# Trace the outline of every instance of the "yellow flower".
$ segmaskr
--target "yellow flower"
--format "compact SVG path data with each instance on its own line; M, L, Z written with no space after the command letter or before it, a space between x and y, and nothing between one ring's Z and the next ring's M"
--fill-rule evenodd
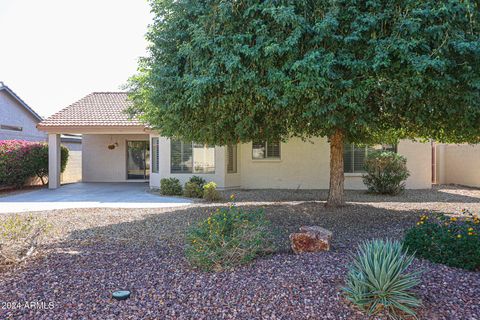
M473 228L471 227L467 229L469 230L467 231L472 232L473 230Z
M457 221L457 218L456 217L452 217L450 220L453 222Z
M457 238L461 239L459 238L462 238L462 236L463 235L459 234L458 233Z
M472 236L473 234L474 236L473 232L468 232L468 235Z

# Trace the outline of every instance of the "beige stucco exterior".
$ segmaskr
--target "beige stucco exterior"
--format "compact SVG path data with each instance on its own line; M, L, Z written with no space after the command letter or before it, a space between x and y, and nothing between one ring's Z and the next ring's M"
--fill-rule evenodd
M326 138L316 138L309 141L303 141L299 139L293 139L281 145L281 160L252 160L251 143L242 145L241 166L241 186L248 189L265 188L308 189L329 189L329 164L330 154L329 145ZM425 189L431 187L431 151L430 144L407 141L401 141L398 146L398 153L406 157L408 168L411 174L406 183L406 187L410 189ZM345 189L367 189L363 183L361 174L347 174L345 176Z
M150 171L149 183L151 188L159 188L161 178L178 178L183 185L193 174L202 177L208 181L213 181L222 189L234 188L255 189L267 188L294 189L329 189L329 162L330 156L329 145L326 138L315 138L305 141L295 138L281 144L281 158L276 160L252 160L252 143L247 143L237 146L237 173L227 173L227 148L222 146L215 147L215 173L201 174L171 173L170 139L160 136L154 132L142 131L130 129L122 134L115 134L115 128L96 128L83 133L82 154L82 181L89 182L117 182L140 181L127 179L126 160L126 140L139 140L152 142L153 137L159 137L159 168L158 173ZM406 157L408 168L411 174L406 183L406 187L410 189L426 189L431 187L431 174L432 156L430 143L422 143L410 141L401 141L398 146L398 153ZM345 176L345 189L367 189L363 183L361 174L347 174ZM107 146L113 143L118 144L114 150L109 150ZM150 164L154 153L150 152Z
M299 139L293 139L281 144L281 158L277 160L252 160L252 144L248 143L239 145L237 151L238 160L236 173L227 173L227 156L225 147L215 147L215 164L216 168L214 174L170 174L170 140L151 133L150 138L159 137L159 172L150 174L150 187L159 188L161 178L178 178L183 185L193 175L201 176L208 181L215 181L220 188L233 188L256 189L268 188L291 189L329 189L329 160L330 156L329 145L326 138L317 138L306 141ZM421 143L409 141L401 141L398 147L398 152L407 158L407 165L411 174L406 183L406 187L410 189L426 189L431 187L431 147L429 143ZM345 189L367 189L363 183L361 174L345 174Z
M127 168L126 159L127 155L126 144L127 141L148 141L149 136L146 134L84 134L82 144L82 182L117 182L138 181L140 180L127 180ZM108 149L109 144L119 144L112 150Z
M440 184L457 184L475 187L480 187L480 145L458 144L440 144L436 146L436 182Z

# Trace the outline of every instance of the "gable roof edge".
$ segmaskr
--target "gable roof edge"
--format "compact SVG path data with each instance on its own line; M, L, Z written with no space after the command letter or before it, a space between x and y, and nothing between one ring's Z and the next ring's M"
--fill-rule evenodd
M40 122L44 120L40 115L35 112L32 108L27 105L25 101L24 101L12 90L2 82L0 80L0 91L3 90L4 90L7 92L16 100L29 112L38 120L40 121Z

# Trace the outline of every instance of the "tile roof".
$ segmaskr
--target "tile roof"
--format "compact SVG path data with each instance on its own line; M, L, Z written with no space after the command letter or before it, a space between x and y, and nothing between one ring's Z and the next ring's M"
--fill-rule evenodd
M143 126L138 120L129 118L125 111L131 104L127 97L127 92L94 92L56 113L40 123L37 127L65 127L106 126Z

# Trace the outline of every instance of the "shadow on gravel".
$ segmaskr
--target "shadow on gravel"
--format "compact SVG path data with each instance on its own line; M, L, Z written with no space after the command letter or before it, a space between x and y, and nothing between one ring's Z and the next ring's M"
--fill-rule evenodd
M345 194L347 202L369 203L388 202L420 203L431 202L454 203L478 203L480 207L480 189L453 185L442 185L438 186L433 186L432 189L406 190L401 194L395 196L370 194L362 190L346 190ZM328 190L306 190L284 189L253 189L251 190L235 190L225 191L224 193L227 198L232 194L236 194L236 202L264 202L287 201L327 201Z
M279 252L286 252L290 250L288 237L290 233L296 232L301 225L318 225L333 231L333 250L340 250L350 248L360 241L371 238L400 238L405 228L414 225L423 211L415 210L394 211L365 204L352 204L338 209L326 208L322 203L314 202L300 202L296 203L268 204L254 204L242 205L246 210L260 207L264 208L268 218L272 223ZM191 207L184 209L175 209L165 212L147 214L134 221L122 222L105 226L73 231L65 241L78 243L103 242L115 244L136 245L150 244L160 246L183 246L186 232L190 227L202 219L206 218L211 211L217 208L227 206L227 204Z

